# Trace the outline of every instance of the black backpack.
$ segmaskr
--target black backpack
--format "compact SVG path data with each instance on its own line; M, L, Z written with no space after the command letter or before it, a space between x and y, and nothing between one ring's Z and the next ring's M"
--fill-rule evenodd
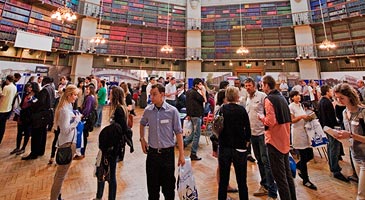
M92 132L94 127L96 123L98 118L96 109L93 109L91 113L90 113L88 117L85 118L85 124L84 129L88 130L88 132Z

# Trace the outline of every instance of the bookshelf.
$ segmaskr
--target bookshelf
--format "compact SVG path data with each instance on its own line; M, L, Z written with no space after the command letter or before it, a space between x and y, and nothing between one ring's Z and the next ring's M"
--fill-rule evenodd
M3 38L0 39L11 40L15 40L16 30L19 29L30 32L38 34L50 36L54 37L54 39L52 47L64 50L73 50L75 40L76 28L76 23L67 23L61 24L60 22L50 19L51 11L47 10L47 9L27 4L20 1L10 0L6 1L0 1L0 8L1 15L0 22L0 32ZM62 1L45 1L45 3L53 5L57 4L62 5ZM74 7L78 5L79 1L71 0L69 2L69 6Z
M296 57L295 41L294 30L291 28L271 28L269 29L248 29L243 32L243 45L250 50L250 54L246 56L236 54L236 50L240 47L240 30L222 31L206 31L202 32L202 59L243 59L248 58L265 59L270 57L273 58L292 58Z
M281 27L286 26L292 26L293 24L292 20L290 2L275 2L271 3L251 4L242 4L242 11L241 11L243 23L246 29L271 28ZM238 26L239 27L240 14L239 5L235 5L217 6L203 7L201 12L202 24L202 30L223 30L234 29Z
M162 45L166 44L166 29L145 27L143 26L131 25L113 24L107 25L103 24L105 25L101 25L101 34L104 38L108 38L108 42L106 44L96 47L97 53L103 53L115 55L142 56L140 57L169 57L181 59L185 59L185 32L178 31L174 30L169 30L169 44L174 48L174 52L168 55L160 53L160 49Z

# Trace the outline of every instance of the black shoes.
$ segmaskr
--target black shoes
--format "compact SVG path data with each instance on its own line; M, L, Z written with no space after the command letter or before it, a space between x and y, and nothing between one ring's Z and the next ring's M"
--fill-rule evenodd
M22 158L22 160L32 160L37 159L38 156L31 154L30 154L27 156Z
M197 156L198 155L192 154L191 153L190 158L192 161L197 161L202 160L202 158Z
M255 162L256 161L250 154L247 158L247 160L251 162Z
M317 190L317 188L312 182L308 181L307 182L303 182L303 185L313 190Z
M358 183L358 178L356 174L354 174L348 177L349 182L350 181L352 181Z
M337 172L333 174L335 176L333 177L337 179L348 183L349 181L341 172Z

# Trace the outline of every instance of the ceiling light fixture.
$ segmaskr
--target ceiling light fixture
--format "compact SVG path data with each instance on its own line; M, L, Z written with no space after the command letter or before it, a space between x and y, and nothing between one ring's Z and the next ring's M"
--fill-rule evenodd
M335 49L336 47L336 45L332 42L328 40L326 30L324 19L323 11L322 6L321 0L319 0L320 11L321 13L322 23L324 31L325 39L320 45L319 48L322 49L326 49L328 51L331 49Z
M162 46L160 50L161 52L166 53L166 54L171 53L173 52L173 48L168 44L169 26L170 7L170 1L168 1L168 5L167 10L168 10L167 17L167 21L166 36L166 45Z
M246 54L250 53L249 52L249 50L245 47L243 45L243 41L242 26L242 4L240 4L240 11L239 9L240 15L240 30L241 42L240 40L241 45L239 49L237 49L236 53L241 55Z
M58 9L52 13L51 18L53 19L57 19L58 21L62 21L62 24L65 21L72 21L77 19L75 12L71 9L72 8L67 7L67 0L65 0L64 3L64 4L62 7L58 7Z

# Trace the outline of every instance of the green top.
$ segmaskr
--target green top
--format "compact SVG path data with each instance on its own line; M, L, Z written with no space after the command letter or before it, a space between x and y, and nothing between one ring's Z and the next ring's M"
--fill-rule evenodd
M98 95L97 93L98 99L98 105L105 105L106 101L106 88L102 87L98 90Z

